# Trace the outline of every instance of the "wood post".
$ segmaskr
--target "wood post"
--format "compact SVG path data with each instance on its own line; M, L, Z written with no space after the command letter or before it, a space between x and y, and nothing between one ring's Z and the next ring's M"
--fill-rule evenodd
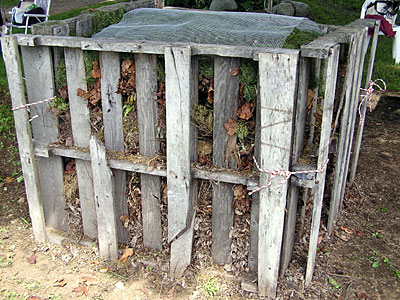
M229 168L235 168L237 164L235 156L236 144L236 135L232 136L227 135L224 125L230 119L237 120L236 112L238 107L239 85L239 74L233 75L230 73L239 67L239 60L236 58L215 57L214 64L214 119L213 142L213 164L219 166ZM223 183L213 183L213 190L212 213L212 256L214 262L224 264L229 263L231 246L231 239L229 234L233 224L234 211L232 207L233 195L232 185Z
M266 54L259 54L261 117L261 138L260 167L266 169L289 170L291 161L293 127L299 54ZM258 285L259 295L274 298L276 294L283 230L287 191L288 185L286 181L279 185L284 178L278 177L273 180L271 186L260 191L258 258ZM270 174L260 172L260 186L266 184L270 178ZM280 186L278 194L277 186Z
M120 62L119 53L113 52L100 52L101 80L101 87L102 103L104 130L105 145L108 150L124 151L123 123L122 100L121 95L116 93L120 76ZM126 229L120 220L120 216L128 214L128 211L126 199L126 172L119 170L113 170L115 187L114 188L115 195L114 195L118 236L119 241L126 243L128 240L128 234Z
M66 231L67 227L67 218L65 208L65 204L63 182L63 165L62 158L57 156L51 156L48 158L38 158L38 162L40 182L41 194L43 198L44 209L46 220L46 225L53 228ZM54 76L52 58L51 52L49 47L40 46L38 47L21 47L22 57L28 97L28 102L32 103L38 101L55 96ZM49 108L49 102L31 107L31 114L40 116L31 122L35 142L47 145L57 141L59 133L58 126L58 119Z
M302 154L304 143L304 136L305 124L307 109L308 92L309 70L309 59L305 58L301 58L300 61L299 73L298 94L296 106L296 110L295 129L293 143L293 150L291 166L297 163ZM282 278L292 258L295 230L296 226L297 206L299 192L299 188L292 183L289 188L289 193L287 207L287 212L285 216L285 221L284 234L282 248L281 268L280 272Z
M362 108L361 116L362 120L360 120L361 123L357 127L357 133L356 138L351 165L349 181L350 185L352 185L355 179L360 150L361 148L362 139L365 120L367 107L367 104L365 103ZM366 80L364 88L367 89L372 78L374 64L377 46L378 40L378 36L380 29L380 22L376 22L374 29L374 36L373 34L371 49L369 63L367 73ZM365 55L367 47L365 47L365 51L363 55Z
M25 185L25 189L29 206L29 213L31 218L33 231L36 240L43 243L47 241L46 225L43 206L43 202L40 188L39 179L38 168L32 142L32 137L27 109L20 109L13 112L18 145ZM14 107L25 105L26 101L24 93L24 85L17 42L15 36L6 36L1 39L2 45L2 50L4 58L11 97L12 105Z
M167 166L168 220L168 240L171 244L170 272L171 277L178 277L182 276L186 268L190 264L191 258L193 235L193 230L195 214L193 191L193 182L190 169L191 158L193 157L193 152L197 150L193 148L190 118L192 93L191 90L192 75L191 70L191 48L166 47L165 52L166 96L167 147Z
M84 66L83 55L83 51L79 49L64 48L68 90L69 104L70 108L72 132L75 146L89 148L90 133L91 134L89 110L86 103L83 98L77 95L77 88L87 90L86 77L86 72ZM79 194L84 234L91 238L97 238L97 219L92 176L93 176L90 162L78 159L76 159L76 168L78 180Z
M101 221L98 223L98 236L100 256L102 259L107 260L117 261L118 257L118 239L117 234L116 211L114 203L114 191L113 174L106 160L106 149L98 140L95 136L92 136L90 140L90 148L91 164L93 172L93 183L95 190L95 196L97 219Z
M157 57L154 55L138 54L135 57L136 79L137 105L139 133L139 139L140 155L155 156L160 147L160 142L156 139L157 103L155 102L157 90ZM140 175L142 207L143 233L143 242L145 247L162 250L162 235L160 206L161 194L161 178L156 176L148 175Z
M317 169L322 169L326 163L328 158L331 128L337 76L340 46L336 45L331 48L327 61L327 72L325 90L325 95L323 109L323 114L321 128L321 132L317 165ZM313 208L312 221L309 245L305 284L308 285L311 283L315 262L320 224L323 198L324 194L326 170L316 174L316 184L313 189Z

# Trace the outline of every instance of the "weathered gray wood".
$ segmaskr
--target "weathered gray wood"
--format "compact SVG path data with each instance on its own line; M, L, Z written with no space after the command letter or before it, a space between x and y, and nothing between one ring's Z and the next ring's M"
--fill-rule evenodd
M200 168L192 167L191 170L192 176L197 179L202 179L217 182L224 182L234 184L240 184L248 186L250 190L255 188L258 184L257 176L252 173L245 173L228 171L224 168L208 170L204 170ZM149 169L147 164L138 162L133 160L113 159L109 159L108 162L111 168L126 171L163 177L167 176L166 170L161 168ZM58 147L45 148L36 144L34 149L37 156L46 157L50 154L60 156L90 161L90 156L88 151Z
M238 46L220 45L195 44L191 43L172 43L144 41L140 42L126 41L111 38L103 39L97 39L63 36L65 37L49 36L27 35L16 35L19 45L24 46L46 46L65 47L80 48L83 50L108 51L150 54L164 54L165 47L191 47L192 51L192 55L215 55L227 57L234 57L258 59L258 53L276 53L291 54L297 50L276 48L265 48Z
M137 103L139 134L139 138L140 154L148 156L154 156L160 147L160 143L156 138L157 107L157 103L155 102L157 90L157 75L156 71L157 65L157 59L155 55L136 54L135 57L136 80ZM143 221L143 242L145 247L162 250L162 231L161 224L160 201L161 178L156 176L142 174L141 179L142 219Z
M111 52L102 52L98 55L100 56L101 76L101 87L104 133L105 145L108 150L124 151L123 123L122 104L122 99L121 95L116 93L120 76L120 64L119 53ZM118 236L119 242L127 242L128 238L128 234L126 229L120 221L120 216L128 214L125 189L126 191L126 172L118 170L114 170L114 195Z
M63 185L63 163L61 157L51 157L47 158L38 158L38 162L41 192L46 220L46 225L61 230L67 230L67 223ZM33 48L27 47L21 47L28 100L30 103L55 96L54 77L52 59L50 48L46 47L37 47ZM43 104L33 106L30 108L32 115L38 114L40 116L32 121L33 137L36 141L49 144L58 140L58 118L48 109L50 104L48 102Z
M192 194L193 190L193 185L190 167L192 152L197 150L193 148L191 137L191 127L190 120L191 98L192 94L190 85L192 81L191 78L191 52L190 48L170 48L166 47L165 53L166 95L167 148L167 181L168 185L167 189L168 197L168 241L172 242L170 264L170 274L173 278L182 276L184 271L191 259L193 228L192 224L195 214Z
M356 63L357 69L356 67L357 73L355 77L353 93L352 100L352 111L350 114L349 128L348 141L348 145L346 153L346 161L343 179L342 191L341 192L339 209L342 204L344 197L350 163L352 150L355 125L357 117L361 83L362 79L365 56L363 54L366 46L367 40L367 27L358 32L359 36L358 43L358 50L357 54L358 60Z
M301 157L304 145L304 133L307 108L308 93L309 73L309 59L305 58L301 58L300 61L299 71L298 94L296 109L295 129L294 136L292 162L291 160L290 167L295 164L296 164L299 158ZM281 268L280 272L282 278L291 260L292 256L296 223L297 207L299 192L298 187L292 183L289 188L289 194L287 206L287 212L285 216L284 233L282 247Z
M22 169L24 177L25 187L34 236L37 241L43 243L47 241L46 226L42 198L39 183L38 169L33 147L30 125L28 121L29 117L26 109L22 109L13 111L15 126ZM26 104L20 59L16 38L12 36L4 36L1 41L3 56L6 68L8 81L12 104L15 107Z
M349 121L353 87L357 56L357 40L354 34L349 46L345 82L343 88L345 91L345 98L341 121L338 145L337 161L335 167L334 182L331 196L328 223L328 234L332 232L338 211L339 207L341 192L341 187L343 183L345 156L345 151L347 150Z
M362 120L359 124L357 128L357 133L356 138L351 165L349 181L350 185L352 185L355 179L357 167L361 146L364 126L367 107L366 102L362 108L361 116ZM377 46L378 38L380 23L376 22L374 29L374 34L372 40L369 63L366 78L365 89L367 89L372 78L374 64Z
M332 118L333 114L333 107L335 96L336 83L338 67L338 62L340 47L341 46L337 45L331 49L331 53L327 60L327 72L324 99L323 114L321 128L321 132L318 157L317 168L322 169L328 158L330 138ZM311 283L315 262L320 224L323 198L325 183L326 169L323 172L317 173L316 184L313 190L313 208L312 221L309 245L305 284L308 285Z
M258 268L258 239L259 217L259 193L252 194L251 206L250 229L250 245L249 258L248 263L250 272L256 273ZM260 91L260 77L258 71L257 82L257 92L256 115L256 127L254 147L254 155L258 161L260 161L261 141L261 114ZM253 169L256 173L258 171L254 163ZM246 187L249 189L249 186Z
M224 125L230 119L237 120L236 112L238 107L239 85L239 74L233 75L230 73L240 67L238 58L229 58L215 57L214 64L214 119L213 142L213 164L218 166L230 168L235 168L237 164L235 156L236 144L236 135L228 136ZM232 186L224 183L213 184L212 219L212 254L214 263L221 263L225 264L229 262L230 257L231 239L229 235L233 222L234 211L232 207L233 193Z
M291 145L293 133L293 128L296 93L296 87L299 55L260 54L259 61L261 112L261 138L260 167L264 169L270 169L289 170L292 152ZM258 279L259 295L274 298L276 293L283 233L284 215L288 185L286 181L280 185L279 194L277 188L283 178L279 177L273 180L271 186L260 191L258 258ZM265 185L269 178L269 174L260 173L260 185Z
M318 85L314 88L314 92L315 94L313 100L312 108L310 118L310 131L308 140L307 145L311 145L312 144L314 140L315 130L315 115L317 110L318 100L319 89L319 85ZM315 59L315 78L319 79L320 78L321 64L321 60L322 59L319 58Z
M83 56L83 51L79 49L65 48L65 61L67 78L69 102L71 117L71 123L74 145L81 147L89 147L90 134L91 134L89 110L86 103L83 98L77 95L77 89L87 90L86 77ZM84 234L91 238L97 238L97 223L96 208L94 198L92 171L90 162L78 159L76 159L76 168L78 180L79 194L83 227Z
M118 258L118 243L116 219L117 215L115 208L113 195L114 195L113 173L107 164L106 155L106 150L104 146L100 144L96 137L92 136L90 140L90 150L91 164L93 172L93 179L96 208L98 223L98 238L100 255L102 259L116 261Z

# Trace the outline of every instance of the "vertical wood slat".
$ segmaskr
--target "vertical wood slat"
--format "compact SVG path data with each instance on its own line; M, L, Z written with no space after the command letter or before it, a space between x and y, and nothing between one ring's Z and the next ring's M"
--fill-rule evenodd
M289 170L291 155L291 145L292 141L297 77L299 54L259 54L261 115L261 139L260 166L264 169L269 169ZM288 184L282 184L278 193L277 188L283 177L278 177L273 180L270 187L260 191L258 258L258 290L260 296L276 297L276 293L283 232L284 214ZM260 172L260 185L265 185L269 178L269 174Z
M236 135L232 136L227 135L224 125L230 119L237 120L236 112L238 107L239 87L239 75L233 75L230 73L239 67L239 59L235 58L215 57L214 62L214 120L213 143L213 164L222 167L234 168L237 166L233 147L236 147ZM229 234L233 224L234 211L232 206L233 196L232 184L223 183L213 184L212 217L212 255L214 263L229 263L231 246L231 239Z
M185 269L190 264L191 258L193 236L194 216L193 181L191 177L190 167L192 152L197 150L193 147L191 136L191 128L190 117L192 92L190 86L192 81L191 66L191 52L190 48L166 47L165 52L166 96L167 149L167 172L168 214L168 241L171 242L170 274L173 278L182 276Z
M337 77L339 52L341 46L337 45L330 49L330 53L327 59L327 71L324 102L321 129L317 167L317 169L322 169L325 164L328 157L331 130L331 126L333 114L333 109ZM313 189L313 206L312 221L309 245L308 257L305 282L307 286L311 283L315 262L320 224L323 198L324 194L326 170L316 174L316 184Z
M157 57L154 55L138 54L135 57L136 81L137 102L140 155L154 156L160 147L160 143L156 138L155 126L157 121L157 103L155 102L157 90ZM162 232L161 221L160 202L161 178L156 176L148 175L140 175L141 189L142 209L143 231L143 242L145 247L162 250Z
M357 68L357 76L355 77L353 94L352 99L352 108L351 119L349 125L348 145L346 153L345 168L344 172L342 189L340 199L340 203L339 207L342 205L344 197L347 182L348 174L351 158L351 154L352 150L356 119L357 119L359 98L363 71L364 67L364 60L365 56L363 54L366 46L367 40L367 28L363 28L365 29L358 32L358 46L357 55L358 59L356 64Z
M258 264L258 238L259 216L259 193L254 193L251 200L250 233L250 247L248 264L249 268L249 271L254 273L257 272ZM261 115L260 92L260 76L258 71L257 78L257 92L256 115L256 127L254 149L254 155L258 162L260 161L261 135ZM253 167L254 171L257 172L257 168L254 164Z
M296 105L296 113L295 128L293 146L293 152L291 164L292 165L296 164L299 158L301 157L304 144L304 136L305 124L307 109L308 92L309 72L309 59L305 58L300 58L299 74L298 99ZM297 207L299 192L299 187L291 184L289 188L289 194L287 206L287 212L285 216L284 234L283 239L282 248L281 267L280 274L283 276L291 260L293 248L296 223Z
M25 185L25 189L29 206L29 211L32 223L33 232L36 240L39 242L47 242L46 225L43 206L43 202L40 189L39 182L38 168L34 152L28 114L26 109L21 109L13 112L16 133L18 141L18 145ZM15 107L26 104L24 92L24 85L22 75L18 45L14 36L6 36L1 39L2 43L2 50L4 58L12 104Z
M361 146L364 127L366 113L367 109L366 102L362 108L361 116L363 121L358 125L356 138L351 165L350 175L349 180L350 185L352 185L354 181L356 173L357 167ZM380 23L376 22L374 29L374 34L372 40L370 56L365 85L365 89L367 89L372 78L374 64L377 46ZM366 54L366 49L365 52Z
M328 221L328 234L332 232L338 211L339 207L341 191L341 187L343 183L345 156L345 152L347 148L348 138L347 134L351 103L352 99L351 97L353 89L353 84L355 73L357 45L357 40L355 35L352 35L350 41L348 53L348 59L346 71L345 84L344 89L346 89L344 108L342 113L338 145L337 158L334 174L334 188L332 190Z
M92 136L89 143L90 149L91 165L93 172L93 181L97 215L98 223L98 236L100 256L102 259L116 261L118 258L118 239L117 234L116 211L114 204L114 191L113 174L107 163L106 156L106 150L104 146L100 144L96 137Z
M123 151L124 147L123 124L122 99L121 95L116 93L120 76L120 64L119 53L109 52L100 52L99 54L101 70L101 87L104 133L105 143L106 149L110 150ZM120 220L120 216L128 214L128 211L126 197L126 171L118 170L113 170L114 178L114 192L115 194L113 198L115 202L116 218L118 237L120 242L127 242L128 238L128 234L126 229Z
M61 230L67 230L67 220L65 208L65 204L63 184L63 165L62 158L57 156L51 156L48 158L38 158L38 163L40 182L41 194L43 202L46 221L46 225ZM28 102L34 102L55 96L54 76L51 51L49 47L42 47L21 47L26 83L28 98ZM49 102L31 107L31 111L32 115L38 114L40 116L31 122L33 133L33 137L35 141L43 144L49 144L58 140L58 119L49 109Z
M67 78L69 102L71 117L72 132L74 140L74 145L81 147L89 147L90 134L91 134L89 110L86 103L83 98L77 95L77 88L87 90L86 77L82 50L78 49L65 48L64 52ZM81 209L83 228L84 234L91 238L97 238L97 218L94 197L91 163L87 161L76 159L76 168L78 180L79 194Z

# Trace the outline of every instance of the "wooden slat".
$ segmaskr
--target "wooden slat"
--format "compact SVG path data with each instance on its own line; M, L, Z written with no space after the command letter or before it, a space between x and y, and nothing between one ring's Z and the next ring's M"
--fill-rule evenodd
M160 147L160 143L156 138L157 107L157 103L155 102L157 90L157 59L155 55L136 54L135 57L136 79L137 102L140 154L148 156L154 156ZM143 221L143 242L145 247L162 250L162 231L161 224L160 201L161 178L156 176L142 174L141 179L142 219Z
M22 46L46 46L63 47L80 48L83 50L108 51L150 54L164 54L165 48L172 47L191 47L192 51L192 55L216 55L226 57L234 57L258 59L258 53L272 53L293 54L297 50L276 48L265 48L240 46L218 45L197 44L189 43L173 43L142 41L130 41L111 38L103 39L73 37L63 36L65 37L49 36L25 35L16 35L18 44Z
M31 219L34 236L37 241L43 243L47 241L46 226L42 198L39 183L38 169L33 147L30 125L28 121L29 117L26 109L21 109L13 112L16 133L18 142L18 146L25 185L25 189L29 206L29 211ZM8 84L11 96L12 106L15 107L26 104L20 59L16 38L12 36L6 36L1 39L2 45L3 56L7 73Z
M361 146L364 127L366 113L367 107L366 102L362 108L361 116L362 119L360 124L358 125L357 130L356 141L355 141L351 166L349 181L350 185L352 185L355 179L357 167ZM372 40L369 63L367 72L365 85L365 89L367 89L372 78L374 64L377 46L380 23L376 22L374 29L374 34ZM366 46L365 53L366 53L367 48Z
M255 273L257 272L258 264L258 239L259 217L259 193L254 193L252 196L251 205L250 228L250 245L249 258L248 263L250 272ZM260 161L261 141L261 114L260 91L260 77L258 71L257 80L257 92L256 115L256 126L254 148L254 155L258 161ZM258 171L255 165L253 165L254 172L258 172Z
M105 145L108 150L114 150L123 151L124 147L122 101L121 95L116 93L120 76L120 65L119 53L111 52L100 52L101 80L102 107L103 113L104 133ZM128 238L128 234L126 229L120 220L120 216L128 214L125 189L126 191L126 172L118 170L114 170L114 189L115 195L114 195L118 236L119 242L127 242Z
M167 149L167 166L168 220L168 241L171 242L170 274L173 278L182 276L185 269L190 263L191 259L192 244L193 232L194 206L192 194L193 188L193 184L190 169L190 162L192 155L193 147L191 139L190 121L191 95L191 52L190 48L170 48L166 47L165 54L166 94Z
M71 115L71 122L74 144L79 147L88 147L91 133L89 111L86 103L83 98L77 95L77 88L87 90L86 75L83 58L83 51L78 49L65 48L65 60L68 88L69 103ZM94 198L91 163L80 159L76 159L76 168L78 180L79 194L81 209L83 229L85 235L92 238L97 238L97 223L96 208Z
M259 72L260 76L261 122L261 140L260 165L262 169L270 169L289 170L291 157L291 145L292 141L298 65L299 55L260 54ZM258 248L258 281L259 295L274 298L276 293L283 232L284 214L288 184L286 182L280 186L280 193L278 193L277 188L282 179L278 177L274 179L270 187L260 191L259 233ZM269 178L269 174L260 173L260 185L265 185Z
M290 167L297 163L298 159L301 157L304 145L304 136L305 124L307 109L309 75L309 59L305 58L301 58L300 61L299 71L298 94L296 108L295 131L294 136L292 162L291 160ZM283 278L283 276L291 260L292 256L296 223L297 209L297 205L299 193L299 188L292 183L289 188L289 194L287 206L287 212L285 216L285 224L282 248L281 267L280 273Z
M67 220L65 208L65 204L63 184L63 163L60 157L52 156L48 158L38 158L38 162L41 192L46 220L46 225L61 230L67 230ZM28 98L28 102L34 102L55 96L54 78L52 59L50 48L46 47L37 47L33 48L27 47L21 47ZM32 115L38 114L40 116L31 122L33 133L33 137L36 141L49 144L58 140L58 119L49 109L49 102L31 108Z
M235 70L239 67L239 60L235 58L229 58L215 57L214 64L214 123L213 138L213 164L223 167L231 168L235 168L237 164L234 153L236 145L236 135L232 136L228 136L224 125L230 119L237 120L236 112L238 107L239 85L239 75L231 75L231 72ZM212 254L214 263L221 263L225 264L229 262L230 257L231 239L229 235L233 222L233 218L234 212L232 207L233 195L232 185L223 183L213 184L212 219Z
M107 164L106 155L106 150L104 146L100 144L96 137L92 136L90 140L90 148L91 164L93 172L93 181L98 223L98 236L100 256L102 259L116 261L118 258L118 243L116 217L116 213L113 196L114 194L113 173Z
M335 94L340 46L336 45L331 49L331 53L327 60L327 73L324 97L323 114L321 128L321 132L318 157L317 168L322 169L325 164L328 157L333 109ZM326 170L317 174L316 184L313 190L313 209L311 231L310 236L308 256L305 282L307 286L311 283L315 262L321 216L322 205L324 193Z
M343 202L347 180L351 157L355 127L358 111L358 106L360 95L360 91L364 65L365 56L363 54L367 41L367 29L361 30L358 32L359 36L358 41L358 50L357 55L358 59L356 63L357 68L356 69L357 71L353 86L352 105L352 111L350 115L348 140L348 145L346 153L346 162L344 172L342 189L340 198L340 202L339 209Z
M348 59L346 71L345 82L343 88L345 91L345 100L341 120L340 131L338 145L337 157L334 174L334 182L331 196L328 223L328 230L329 234L332 232L338 211L339 207L341 193L341 189L343 182L345 158L345 151L347 150L348 136L347 137L349 126L350 108L351 106L353 86L357 56L356 57L357 49L357 42L356 35L354 35L350 43L348 53Z
M240 184L248 186L249 189L254 189L258 184L257 176L252 173L235 172L232 170L228 170L224 168L213 168L210 170L204 170L200 167L193 166L191 169L192 176L197 179L202 179L217 182L224 182L234 184ZM161 168L149 169L147 163L142 163L131 158L123 159L114 159L110 158L108 162L111 168L126 171L157 176L166 177L167 175L165 168ZM46 148L40 145L35 145L34 151L37 156L46 157L50 154L60 156L90 161L90 156L88 151L84 148L80 149L76 147L71 149L70 148L58 147Z

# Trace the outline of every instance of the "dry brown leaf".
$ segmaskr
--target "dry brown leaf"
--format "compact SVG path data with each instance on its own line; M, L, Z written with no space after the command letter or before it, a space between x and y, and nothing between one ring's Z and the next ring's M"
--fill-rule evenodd
M322 234L321 236L320 234L318 237L317 245L318 245L322 242L323 238Z
M361 300L365 300L369 298L369 296L364 292L357 292L357 294L356 294L358 299Z
M36 264L37 262L37 256L34 254L32 254L32 256L26 259L29 264Z
M85 277L82 277L82 283L83 283L89 286L98 284L99 282L96 278L87 276L83 276Z
M100 268L99 271L102 273L107 273L109 269L108 267L102 267L104 268Z
M250 103L245 103L238 109L237 114L240 119L244 119L247 120L251 118L253 116L254 104Z
M65 278L61 278L57 280L56 280L53 285L55 287L64 287L66 284L65 280L63 279Z
M356 236L361 237L363 236L363 233L361 231L357 230L356 229L355 234Z
M315 96L315 92L313 90L309 89L308 90L308 95L307 106L308 110L310 110L314 101Z
M74 292L78 295L76 296L81 296L83 295L88 296L88 291L87 287L81 286L74 288L73 291Z
M341 229L345 232L349 234L353 234L353 231L350 229L346 227L342 226L341 225Z
M127 214L120 216L120 220L125 228L127 228L129 224L129 215Z
M92 64L93 67L91 75L92 78L96 78L100 79L101 77L101 68L100 70L99 62L98 61L94 61Z
M119 260L117 261L121 263L122 263L126 262L129 257L133 255L133 249L128 247L126 247L123 254Z
M225 129L227 130L227 134L231 136L235 135L235 131L237 124L237 122L235 120L231 119L229 119L227 123L224 124Z
M77 91L77 96L79 97L83 97L85 101L86 100L89 99L90 95L91 95L90 92L88 92L80 88L78 88Z
M124 60L121 65L121 72L123 76L127 76L131 74L134 74L135 70L135 65L133 60L132 62L132 60L128 58Z
M31 296L26 299L28 300L41 300L42 298L35 296Z
M231 72L230 74L233 76L239 75L238 74L240 70L240 67L239 66L237 67L232 71Z
M6 177L6 180L4 180L8 183L9 183L13 182L14 178L10 177Z

